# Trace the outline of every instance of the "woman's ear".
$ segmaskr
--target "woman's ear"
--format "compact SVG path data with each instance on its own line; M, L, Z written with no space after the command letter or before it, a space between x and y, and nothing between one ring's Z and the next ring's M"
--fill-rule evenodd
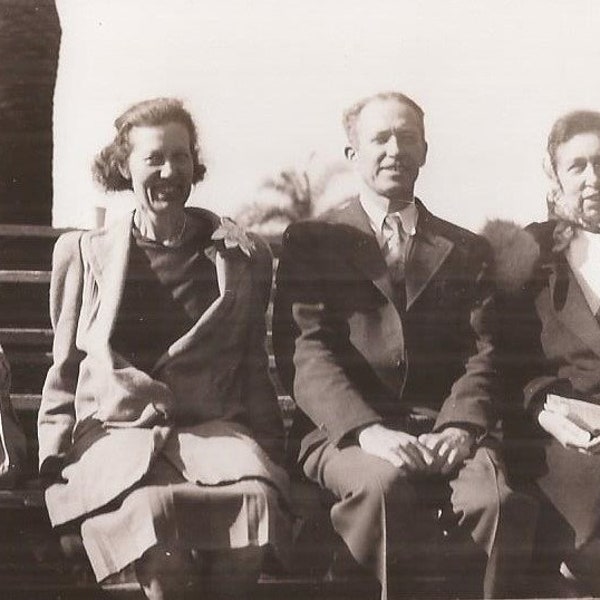
M542 165L546 176L550 179L552 188L556 191L563 192L562 186L550 154L547 151L544 156Z
M345 147L344 152L345 155L348 160L352 161L356 160L357 156L357 152L355 148L349 145Z
M123 164L122 162L118 162L117 166L119 171L121 175L124 179L129 180L131 179L131 176L129 168L127 164Z

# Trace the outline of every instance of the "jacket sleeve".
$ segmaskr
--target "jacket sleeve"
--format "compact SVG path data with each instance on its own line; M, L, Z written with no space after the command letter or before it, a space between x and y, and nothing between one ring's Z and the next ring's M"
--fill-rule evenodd
M59 238L54 248L50 292L50 311L51 323L54 331L53 354L53 363L49 370L42 392L41 406L38 415L39 463L41 475L56 475L67 450L71 444L71 436L75 421L74 401L79 372L79 365L84 355L76 346L77 327L82 303L83 267L80 249L81 232L68 232Z
M333 308L331 300L335 285L323 270L323 257L319 253L319 244L306 237L292 225L284 235L282 253L277 274L273 329L275 353L279 372L284 384L292 394L299 407L328 438L335 445L346 435L361 426L380 421L381 417L367 404L360 391L347 375L347 364L359 365L363 359L350 341L350 330L346 319Z
M266 346L266 336L265 313L269 303L272 279L272 258L269 248L260 238L253 236L257 250L253 257L253 274L252 321L249 328L248 343L244 365L245 381L243 388L248 421L256 440L276 463L282 464L284 460L285 436L282 417L274 387L269 375L269 361Z
M502 324L502 374L507 396L535 419L542 408L547 394L552 392L569 396L573 395L572 387L568 380L559 377L556 365L546 359L541 344L541 324L535 309L532 291L529 287L517 296L504 299L502 315L500 317Z
M549 391L571 396L569 381L559 378L556 365L546 359L541 342L541 323L536 310L535 299L538 293L548 285L547 272L540 266L548 261L552 246L553 223L535 223L524 229L512 224L502 224L497 222L488 224L489 238L494 249L497 288L494 332L495 346L501 392L500 410L505 426L520 427L525 420L523 411L528 412L535 422Z
M470 291L466 295L467 305L464 310L464 336L467 341L467 348L463 374L454 383L448 397L444 402L436 421L436 431L452 425L473 427L482 435L493 429L497 421L495 401L497 394L497 375L493 332L494 314L496 309L492 283L489 272L492 257L490 247L480 239L469 249L464 267L465 287Z

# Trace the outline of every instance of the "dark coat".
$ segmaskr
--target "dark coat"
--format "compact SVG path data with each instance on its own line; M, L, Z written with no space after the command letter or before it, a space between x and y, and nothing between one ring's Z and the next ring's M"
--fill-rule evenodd
M485 287L483 274L490 253L486 242L474 234L431 215L419 201L417 231L406 264L406 311L397 310L385 260L358 199L354 199L314 221L292 224L285 233L277 277L273 329L275 354L280 376L308 420L299 416L295 430L303 437L300 458L325 439L335 445L360 426L380 421L399 427L405 415L414 410L437 419L436 429L454 423L469 424L486 431L495 423L492 399L493 372L490 340L486 337L480 315Z
M540 521L540 529L546 536L550 531L553 545L564 536L568 543L578 546L596 537L600 520L600 457L584 455L562 445L537 424L537 416L542 409L548 392L600 404L600 325L587 302L565 255L562 242L555 244L554 235L557 222L549 221L530 225L516 237L528 237L529 241L517 241L515 245L528 251L520 253L520 263L527 265L521 281L513 281L508 292L500 286L496 301L496 316L499 324L494 335L494 344L506 400L503 411L504 429L507 441L504 452L513 482L528 485L533 482L556 511ZM502 248L494 254L502 254Z
M501 322L497 345L505 363L503 370L506 380L527 410L535 416L549 392L600 403L600 324L591 311L563 251L554 249L554 230L557 222L549 221L542 223L533 223L526 228L526 233L533 237L537 246L538 257L528 277L522 284L520 294L508 294L501 300L498 312Z

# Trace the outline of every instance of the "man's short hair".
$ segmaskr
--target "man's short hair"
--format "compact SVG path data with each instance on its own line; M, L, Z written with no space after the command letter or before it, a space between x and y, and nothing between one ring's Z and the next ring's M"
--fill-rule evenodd
M352 144L356 143L355 132L356 122L361 112L369 103L379 100L383 101L388 100L394 100L411 108L416 113L420 127L421 132L424 138L425 133L424 122L424 111L415 101L403 93L390 91L391 92L380 92L363 98L344 111L342 119L342 123L347 136L348 141Z
M578 134L594 132L600 136L600 112L589 110L577 110L565 114L556 120L549 134L547 144L547 152L552 168L556 173L556 153L559 146Z

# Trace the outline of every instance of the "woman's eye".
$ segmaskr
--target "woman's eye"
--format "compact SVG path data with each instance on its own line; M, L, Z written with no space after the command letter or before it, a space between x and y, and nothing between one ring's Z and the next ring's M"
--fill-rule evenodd
M162 156L158 155L151 155L147 157L145 161L147 165L154 166L158 166L162 164L163 160Z

